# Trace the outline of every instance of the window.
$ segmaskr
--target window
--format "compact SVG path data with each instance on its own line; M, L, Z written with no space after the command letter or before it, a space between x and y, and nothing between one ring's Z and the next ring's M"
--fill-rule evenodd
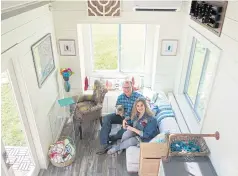
M118 34L119 30L117 26L118 25L110 24L93 24L92 26L91 24L92 34L93 54L93 69L94 71L99 70L114 70L118 69L118 45L119 47Z
M202 43L194 38L192 47L190 55L189 64L186 77L184 92L189 103L195 112L197 116L199 121L204 117L205 112L208 102L209 96L212 86L213 79L215 74L215 70L217 65L218 58L214 57L209 49L203 46Z
M123 72L144 73L144 64L146 40L146 25L140 24L92 24L91 27L92 54L93 64L93 71L97 71L114 70Z

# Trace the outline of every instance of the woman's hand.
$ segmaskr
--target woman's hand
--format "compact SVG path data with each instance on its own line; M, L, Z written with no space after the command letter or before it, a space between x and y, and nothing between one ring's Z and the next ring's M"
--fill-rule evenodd
M136 133L139 135L140 134L140 130L137 129L133 127L129 126L128 125L126 129Z
M123 129L127 129L127 121L124 119L122 123Z

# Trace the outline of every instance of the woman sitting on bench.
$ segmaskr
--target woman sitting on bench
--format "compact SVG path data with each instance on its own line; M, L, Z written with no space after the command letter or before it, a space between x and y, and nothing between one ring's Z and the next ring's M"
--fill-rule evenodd
M157 123L153 113L150 109L147 103L145 98L139 97L135 102L133 106L131 119L132 125L133 126L128 125L126 120L123 120L123 128L127 130L128 131L124 132L120 144L110 149L110 150L106 153L111 154L122 151L124 149L126 149L131 146L136 146L141 142L148 142L158 134Z

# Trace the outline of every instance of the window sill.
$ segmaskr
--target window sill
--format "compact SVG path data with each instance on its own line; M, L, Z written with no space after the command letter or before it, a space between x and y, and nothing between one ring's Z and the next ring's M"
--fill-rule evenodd
M187 125L187 123L186 123L182 113L173 93L168 93L168 98L172 106L173 110L175 113L176 120L179 126L181 134L182 133L190 133L190 131Z
M178 103L178 105L180 109L186 123L191 133L199 133L201 132L201 128L202 126L200 122L198 120L195 114L188 103L186 99L185 95L181 94L177 94L176 96L175 94L175 97Z

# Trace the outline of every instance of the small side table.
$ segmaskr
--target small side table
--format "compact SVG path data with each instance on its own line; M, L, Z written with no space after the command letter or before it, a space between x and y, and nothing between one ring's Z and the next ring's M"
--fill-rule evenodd
M74 121L75 110L76 110L78 100L80 96L81 95L76 95L71 97L74 99L75 103L68 106L62 107L60 108L63 108L65 113L64 112L64 117L62 118L66 118L66 121L65 121L63 129L62 128L61 136L70 136L75 143L76 136L75 135L75 129L76 129Z

